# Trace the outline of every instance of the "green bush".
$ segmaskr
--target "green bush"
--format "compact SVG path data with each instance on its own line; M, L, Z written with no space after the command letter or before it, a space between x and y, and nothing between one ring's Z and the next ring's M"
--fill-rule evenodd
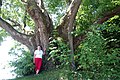
M108 40L107 42L106 39L104 39L102 35L99 30L98 30L94 28L93 27L92 31L87 33L87 37L85 41L83 41L83 42L78 48L76 52L75 58L77 66L78 71L82 71L80 72L84 78L85 76L87 80L88 79L103 80L109 79L112 79L117 80L115 79L120 79L120 52L120 48L109 48L109 49L107 48L108 44Z
M63 42L61 38L57 38L56 40L55 38L50 41L49 52L50 55L48 59L52 59L53 62L57 68L59 67L63 67L68 65L70 62L70 56L69 52L68 45L67 45Z
M11 67L12 67L16 68L11 72L15 72L17 75L17 77L30 75L34 73L34 69L33 58L32 54L28 51L26 51L22 48L16 48L18 47L14 48L16 47L12 48L10 53L13 57L14 56L16 57L11 61L10 62Z

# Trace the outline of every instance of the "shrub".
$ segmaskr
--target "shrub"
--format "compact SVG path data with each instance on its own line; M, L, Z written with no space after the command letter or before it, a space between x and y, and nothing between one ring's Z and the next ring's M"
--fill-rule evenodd
M69 52L68 45L67 45L63 42L61 38L57 38L56 40L55 38L50 41L49 52L50 55L48 59L52 59L53 62L57 68L60 67L68 66L68 65L70 62L70 56Z
M16 57L11 61L10 62L11 67L12 67L16 68L11 72L15 72L17 75L17 77L24 76L26 76L34 73L34 69L33 58L32 54L28 51L26 51L22 48L19 48L15 47L11 49L10 53L13 57L14 56Z
M85 41L83 41L83 42L78 48L76 52L75 58L77 65L78 72L79 71L81 71L82 76L86 77L86 79L93 79L98 80L105 79L103 80L110 79L120 79L120 75L119 77L120 71L120 48L107 48L108 44L109 41L105 40L99 30L96 30L95 28L93 29L92 30L92 31L87 33L87 37Z

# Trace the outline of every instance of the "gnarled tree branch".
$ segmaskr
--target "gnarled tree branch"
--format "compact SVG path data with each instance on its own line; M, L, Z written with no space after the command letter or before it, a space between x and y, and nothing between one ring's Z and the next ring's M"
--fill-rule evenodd
M103 18L102 18L97 21L98 24L102 24L103 23L112 17L116 15L119 15L120 13L120 6L118 7L113 10L106 13L105 14L104 16L103 14Z
M59 34L59 36L60 36L66 41L68 41L68 32L67 34L68 31L68 27L72 26L71 27L73 30L74 24L73 26L75 19L76 15L82 0L72 0L72 1L65 15L61 18L60 23L57 29Z
M12 38L25 45L29 48L31 46L31 42L30 44L29 40L32 36L33 35L28 35L21 33L16 30L7 22L0 17L0 27L1 27L7 31L12 37Z

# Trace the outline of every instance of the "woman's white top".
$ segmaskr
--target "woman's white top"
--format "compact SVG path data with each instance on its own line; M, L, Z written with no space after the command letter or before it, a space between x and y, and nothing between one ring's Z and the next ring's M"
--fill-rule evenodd
M35 50L34 54L36 55L35 58L42 58L43 52L42 50Z

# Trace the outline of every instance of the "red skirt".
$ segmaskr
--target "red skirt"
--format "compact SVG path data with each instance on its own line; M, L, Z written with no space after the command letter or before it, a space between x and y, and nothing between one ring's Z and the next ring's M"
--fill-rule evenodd
M42 62L42 58L35 58L35 71L42 69L41 68Z

